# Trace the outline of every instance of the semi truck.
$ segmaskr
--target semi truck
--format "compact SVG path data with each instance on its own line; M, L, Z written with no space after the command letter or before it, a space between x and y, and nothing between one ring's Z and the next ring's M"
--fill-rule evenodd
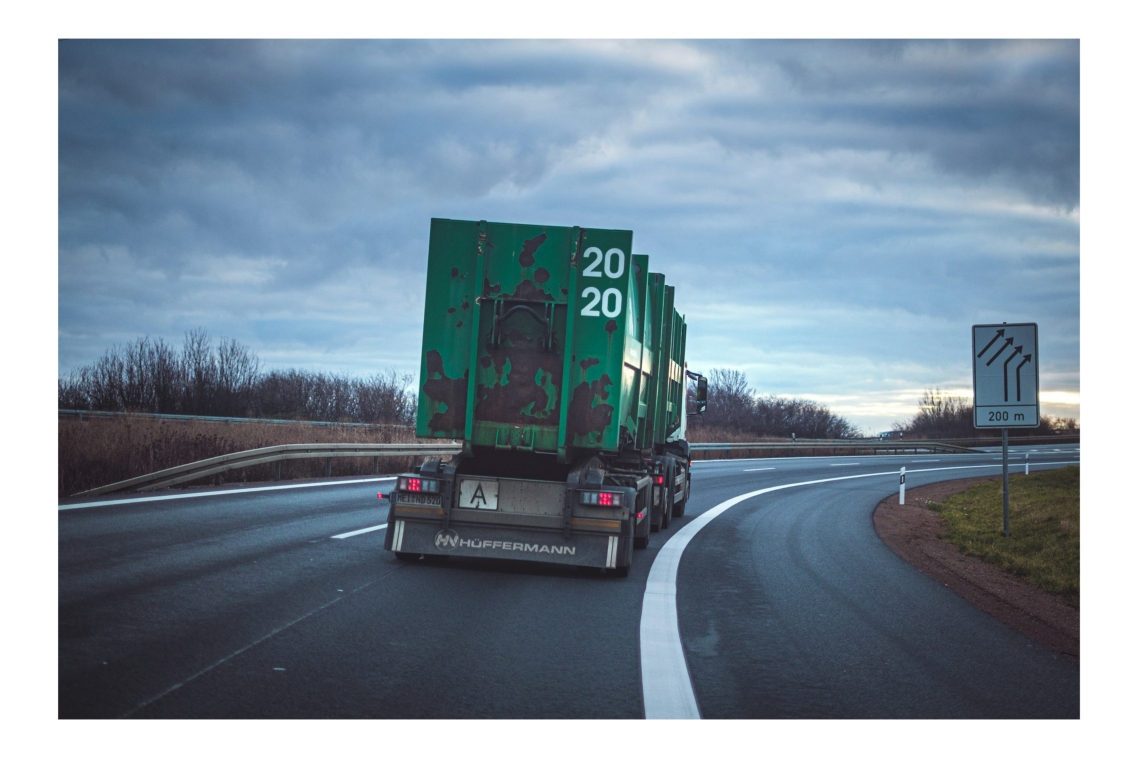
M685 359L686 323L674 307L675 291L662 274L650 271L648 255L632 254L632 231L438 219L431 219L421 365L418 388L416 437L462 441L462 452L449 458L426 458L416 471L399 475L391 494L385 545L400 560L450 556L527 560L600 568L622 577L628 574L636 548L648 547L650 532L667 529L674 517L683 516L691 485L691 460L685 435L687 415L703 412L708 392L705 377L687 370Z

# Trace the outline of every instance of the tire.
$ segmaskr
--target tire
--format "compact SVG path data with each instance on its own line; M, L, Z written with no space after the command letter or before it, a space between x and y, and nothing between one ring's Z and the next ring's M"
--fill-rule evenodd
M687 501L689 486L689 477L690 473L686 472L686 478L683 492L683 496L680 501L674 502L672 510L672 517L683 517L685 510L685 506Z
M667 530L671 524L674 506L673 501L673 493L670 485L663 489L664 502L662 506L661 530ZM671 459L666 459L665 478L666 484L672 483L671 478L675 477L675 469L674 464Z
M407 563L417 561L420 555L418 554L406 552L395 552L396 560Z
M636 519L636 514L631 516L633 537L633 549L644 549L648 547L653 524L652 503L652 495L648 487L638 492L637 501L634 508L634 513L649 509L649 517L640 523ZM639 536L638 534L641 524L644 524L645 536Z
M630 571L631 565L626 565L628 566L619 567L612 569L613 574L617 577L624 578L628 577Z

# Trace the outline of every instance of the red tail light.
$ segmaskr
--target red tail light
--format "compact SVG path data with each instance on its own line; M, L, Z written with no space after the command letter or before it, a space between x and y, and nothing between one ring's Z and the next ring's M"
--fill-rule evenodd
M440 493L440 481L433 479L426 479L419 477L400 476L397 481L396 490L408 492L436 493Z
M654 475L654 483L657 485L662 485L664 482L664 475Z
M620 507L622 503L621 493L599 492L581 492L580 497L580 503L590 505L609 507Z

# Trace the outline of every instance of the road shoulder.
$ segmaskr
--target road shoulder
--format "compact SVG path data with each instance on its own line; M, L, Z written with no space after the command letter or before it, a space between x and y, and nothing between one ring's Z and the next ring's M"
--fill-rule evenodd
M899 505L897 493L879 503L873 515L875 530L886 545L907 562L1008 626L1055 652L1079 659L1080 610L1057 597L978 559L963 554L956 546L938 537L947 533L949 529L945 519L923 505L940 502L981 482L1000 480L1000 475L943 482L907 489L907 505Z

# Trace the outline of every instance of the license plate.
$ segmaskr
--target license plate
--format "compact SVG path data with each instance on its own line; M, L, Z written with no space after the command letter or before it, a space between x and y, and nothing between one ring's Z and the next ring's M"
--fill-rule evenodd
M498 510L498 480L477 480L465 479L460 481L460 496L458 506L462 508L471 509Z
M396 503L400 505L415 505L441 507L441 499L439 495L398 492L396 495Z

